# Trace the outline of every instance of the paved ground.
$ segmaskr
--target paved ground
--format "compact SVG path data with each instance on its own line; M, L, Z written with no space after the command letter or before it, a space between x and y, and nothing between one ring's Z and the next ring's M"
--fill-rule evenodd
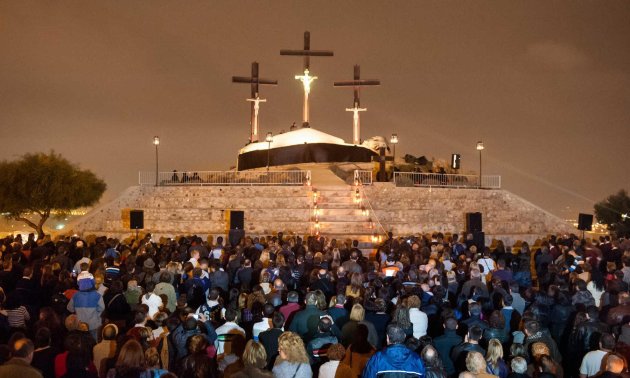
M340 178L327 168L318 168L314 167L310 168L311 172L311 179L312 185L316 187L329 186L346 186L347 184Z

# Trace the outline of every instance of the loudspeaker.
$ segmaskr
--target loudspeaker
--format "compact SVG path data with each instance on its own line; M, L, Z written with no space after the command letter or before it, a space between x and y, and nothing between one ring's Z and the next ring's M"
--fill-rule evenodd
M143 210L131 210L130 213L130 229L144 229L144 214Z
M235 229L243 230L244 228L244 211L230 211L230 230L237 230Z
M593 215L591 214L586 214L580 213L578 219L578 230L587 231L592 231Z
M473 242L475 246L476 246L479 253L483 253L483 251L485 248L485 233L481 231L476 231L474 232L473 233Z
M483 230L482 225L482 213L478 212L473 212L475 213L466 213L466 229L468 233L470 233L479 232Z
M451 163L451 168L454 169L460 169L461 159L461 155L459 154L452 154Z

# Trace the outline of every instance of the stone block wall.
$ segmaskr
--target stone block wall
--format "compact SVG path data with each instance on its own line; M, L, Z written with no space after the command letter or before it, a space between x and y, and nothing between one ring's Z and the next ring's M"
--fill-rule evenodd
M173 236L186 234L219 235L225 234L227 223L227 210L245 210L245 228L247 233L264 235L286 230L302 234L310 232L310 219L311 187L256 187L252 186L216 187L201 186L175 187L152 187L144 186L129 188L117 199L95 209L75 223L69 226L73 231L82 234L104 234L109 236L122 237L128 236L131 231L123 227L122 212L124 208L143 210L145 231L150 232L157 236Z
M520 197L505 190L431 188L417 187L396 187L390 183L376 183L372 186L364 187L364 192L374 209L376 216L385 229L393 231L396 235L430 232L434 231L460 233L465 230L466 212L481 212L483 228L488 243L493 238L501 239L510 244L517 240L532 242L538 238L554 233L568 233L577 231L571 225Z
M68 227L78 233L126 237L132 232L122 227L121 210L127 208L144 210L145 229L157 236L174 236L193 233L201 235L223 235L226 229L226 210L245 210L245 231L252 235L266 235L282 231L289 231L302 235L309 234L313 226L311 219L311 187L248 187L244 186L224 187L192 187L131 187L111 203L100 206ZM396 236L437 231L444 232L462 232L465 228L465 214L469 212L481 212L483 217L483 227L488 244L492 238L499 238L510 244L517 240L532 242L538 238L554 233L577 232L569 224L518 196L504 190L452 189L440 188L396 187L390 183L377 183L362 189L374 211L375 216L385 229L393 231ZM342 209L329 211L323 219L322 234L344 235L368 238L373 231L365 231L352 217L361 217L360 211ZM350 185L343 193L352 193Z

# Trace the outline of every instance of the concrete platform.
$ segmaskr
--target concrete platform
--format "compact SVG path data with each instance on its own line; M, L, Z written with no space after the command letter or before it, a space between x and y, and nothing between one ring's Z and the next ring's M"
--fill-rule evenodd
M144 186L130 187L112 202L99 206L83 217L68 225L67 229L80 234L91 234L126 237L132 234L123 221L124 209L144 209L145 231L161 236L173 236L189 234L208 235L224 235L226 231L226 219L230 210L245 211L245 231L251 235L271 235L280 231L302 235L313 235L319 230L321 235L340 239L351 238L369 242L375 232L382 235L391 230L396 235L406 235L438 231L442 232L461 233L465 228L465 213L480 211L483 215L483 227L488 244L495 236L509 244L519 240L530 242L553 233L578 232L572 226L524 199L504 190L427 188L415 187L397 187L390 183L378 183L360 188L363 204L355 203L355 188L329 170L319 167L312 170L312 186L166 186L162 187ZM314 190L317 192L317 207L319 215L315 214ZM368 215L362 214L361 205L370 211Z

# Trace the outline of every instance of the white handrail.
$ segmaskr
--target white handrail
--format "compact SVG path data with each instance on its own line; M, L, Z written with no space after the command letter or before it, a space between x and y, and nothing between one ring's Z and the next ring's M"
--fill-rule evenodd
M481 177L481 184L479 175L467 175L447 174L431 173L409 172L394 172L394 182L396 186L405 186L434 187L457 188L472 188L501 189L501 176L497 175L485 175Z
M355 170L354 173L355 178L354 181L357 193L359 194L360 204L366 202L369 207L369 213L371 213L375 219L378 225L382 231L384 235L387 235L387 231L382 224L367 195L362 187L365 185L362 180L366 178L370 186L372 183L372 171L367 171Z
M361 185L372 185L372 171L368 170L354 170L354 184L356 185L360 184Z
M158 172L157 186L232 186L245 185L249 186L262 185L276 185L280 186L303 185L310 185L311 175L311 171L289 170L284 171L200 171L170 172ZM144 186L156 186L155 172L141 172L139 174L139 185Z

